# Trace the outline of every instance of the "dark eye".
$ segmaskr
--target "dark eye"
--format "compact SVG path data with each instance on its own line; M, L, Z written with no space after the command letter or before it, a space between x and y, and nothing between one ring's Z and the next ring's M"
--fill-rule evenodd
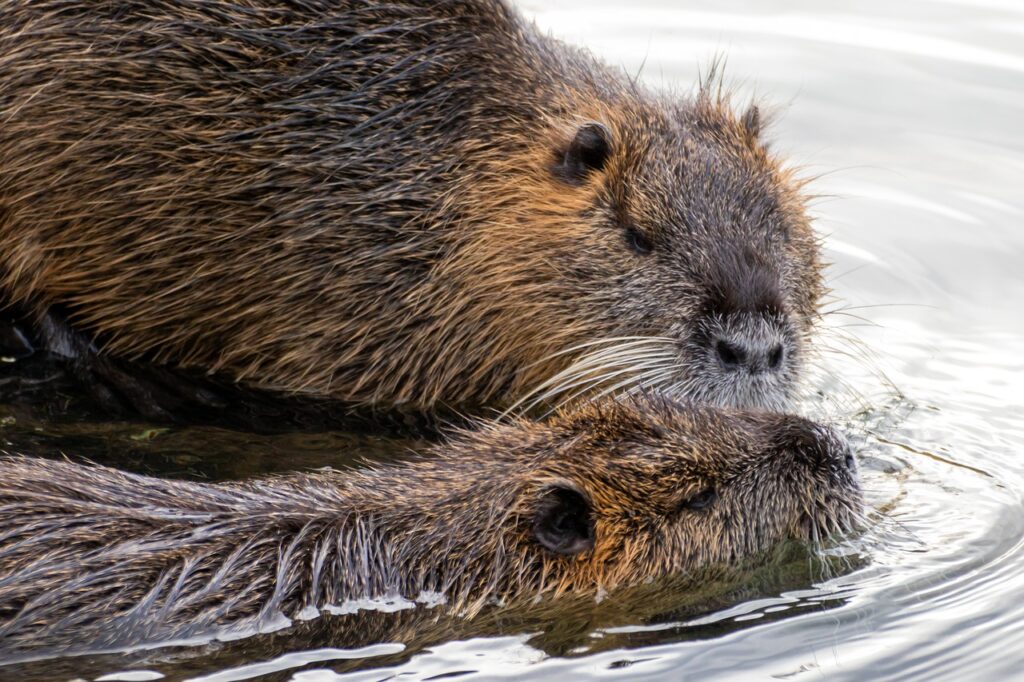
M640 255L647 255L651 253L653 246L650 240L642 233L634 227L628 226L625 230L625 237L627 245L631 250Z
M717 491L713 488L709 487L687 498L681 503L680 508L689 511L703 511L709 508L718 498Z

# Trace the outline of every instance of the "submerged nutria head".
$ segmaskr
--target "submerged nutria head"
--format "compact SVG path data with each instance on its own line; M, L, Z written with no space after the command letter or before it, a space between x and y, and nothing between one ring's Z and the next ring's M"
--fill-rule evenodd
M510 596L523 592L587 592L637 583L674 574L699 574L702 570L754 560L786 538L817 539L850 528L861 506L855 460L843 438L827 427L797 417L770 413L687 407L661 399L605 401L562 415L531 430L513 464L521 473L488 495L496 506L510 510L518 520L495 539L492 552L509 554L519 576L509 584ZM459 450L499 452L524 439L524 424L489 428L465 435Z
M799 418L760 413L691 409L659 399L601 403L542 423L491 424L459 435L426 458L364 470L303 474L217 485L147 478L103 468L7 456L0 466L0 653L39 647L91 650L202 636L226 626L252 627L280 617L331 611L351 599L438 594L458 613L473 614L486 605L571 593L584 596L682 573L698 583L707 570L754 561L786 538L817 539L852 526L862 504L852 454L832 431Z
M672 97L649 90L618 70L541 33L500 0L418 3L345 0L280 7L279 3L163 0L112 7L104 3L42 0L0 5L0 112L0 297L42 313L56 309L108 355L211 372L255 387L318 395L374 406L507 407L641 387L662 389L715 405L778 408L793 391L822 289L818 252L795 178L763 143L757 107L738 115L711 76L694 95Z

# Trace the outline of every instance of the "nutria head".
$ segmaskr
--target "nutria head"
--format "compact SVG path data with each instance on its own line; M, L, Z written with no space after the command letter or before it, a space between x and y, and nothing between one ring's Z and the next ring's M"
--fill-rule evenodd
M519 318L510 328L534 330L536 359L519 374L517 408L644 387L653 388L717 406L783 408L793 394L805 360L823 286L818 241L811 228L798 181L764 145L757 106L737 115L713 83L705 85L694 100L679 102L627 93L608 105L574 100L571 116L548 118L549 134L539 136L533 148L531 182L509 191L516 196L515 216L506 218L515 236L497 226L486 231L490 249L474 240L475 260L489 253L492 278L506 282L529 278L545 285L528 287L527 303L506 285L501 294L525 311L520 315L506 307L506 316Z
M509 473L488 481L477 499L505 518L485 529L468 524L467 551L456 556L468 567L475 566L478 551L489 565L497 556L505 566L496 572L508 580L493 586L502 599L545 592L591 592L678 574L700 575L702 571L754 561L787 538L817 540L851 527L860 514L861 500L855 461L844 439L831 429L797 417L769 413L685 407L659 398L605 402L560 415L541 426L494 426L465 435L457 444L455 456L482 451L499 462L514 457Z
M439 593L457 613L473 614L491 602L509 603L570 593L584 596L678 574L697 582L716 569L755 561L786 538L817 540L846 529L858 518L861 501L852 455L833 431L796 417L705 408L692 409L658 398L601 403L539 423L491 424L457 436L425 459L354 471L301 474L216 485L142 477L104 468L7 456L0 463L0 651L49 646L95 650L207 635L217 627L337 607L354 598Z

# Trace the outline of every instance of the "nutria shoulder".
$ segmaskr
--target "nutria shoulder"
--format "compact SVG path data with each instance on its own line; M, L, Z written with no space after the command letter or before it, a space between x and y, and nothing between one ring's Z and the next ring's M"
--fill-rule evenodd
M777 407L786 402L802 365L822 286L818 250L794 176L762 143L757 108L735 115L713 78L693 96L674 98L650 91L616 69L541 33L501 0L250 2L159 0L100 3L83 0L16 0L0 6L0 297L30 309L39 321L55 312L89 340L76 351L210 373L253 387L314 395L367 405L470 409L620 390L625 384L658 387L714 404Z
M489 424L461 433L424 456L400 464L349 471L325 471L221 484L159 480L102 467L10 456L0 460L0 646L6 657L41 647L55 652L92 651L199 637L230 627L258 629L260 624L334 608L365 597L438 595L454 613L474 614L488 604L598 593L670 575L693 575L703 568L753 560L787 538L818 538L849 526L858 511L860 493L848 447L829 430L796 417L684 407L658 399L602 403L540 423Z

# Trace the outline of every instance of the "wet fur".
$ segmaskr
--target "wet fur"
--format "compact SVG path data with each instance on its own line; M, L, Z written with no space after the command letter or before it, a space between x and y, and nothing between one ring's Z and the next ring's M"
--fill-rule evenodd
M859 514L860 496L855 474L847 465L848 448L829 430L791 416L688 408L658 399L600 403L541 423L486 424L403 464L350 471L330 471L220 484L160 480L100 467L20 457L0 458L0 652L7 656L44 648L57 652L92 651L207 636L232 627L251 630L298 614L303 608L342 604L347 599L396 595L414 599L425 591L441 593L454 614L474 614L487 604L521 602L535 597L584 596L669 575L699 575L699 570L756 558L786 538L818 539L849 526ZM535 537L535 521L554 489L576 491L587 503L594 532L593 548L567 556L545 550ZM718 497L708 508L694 509L689 501L710 486Z
M0 295L43 318L56 309L106 355L211 373L258 388L326 396L353 403L466 409L511 404L580 359L578 344L641 335L670 339L661 381L636 380L717 404L777 406L785 402L798 375L821 288L817 245L805 215L798 182L762 144L757 109L737 117L713 77L695 96L676 98L647 91L619 71L540 33L499 0L275 2L16 0L0 4ZM733 333L728 310L750 309L766 330L789 343L789 364L776 377L726 377L706 352L710 334ZM578 129L592 120L610 132L610 156L602 169L568 178L559 164ZM645 255L630 248L638 238L651 247ZM751 307L767 295L772 308Z

